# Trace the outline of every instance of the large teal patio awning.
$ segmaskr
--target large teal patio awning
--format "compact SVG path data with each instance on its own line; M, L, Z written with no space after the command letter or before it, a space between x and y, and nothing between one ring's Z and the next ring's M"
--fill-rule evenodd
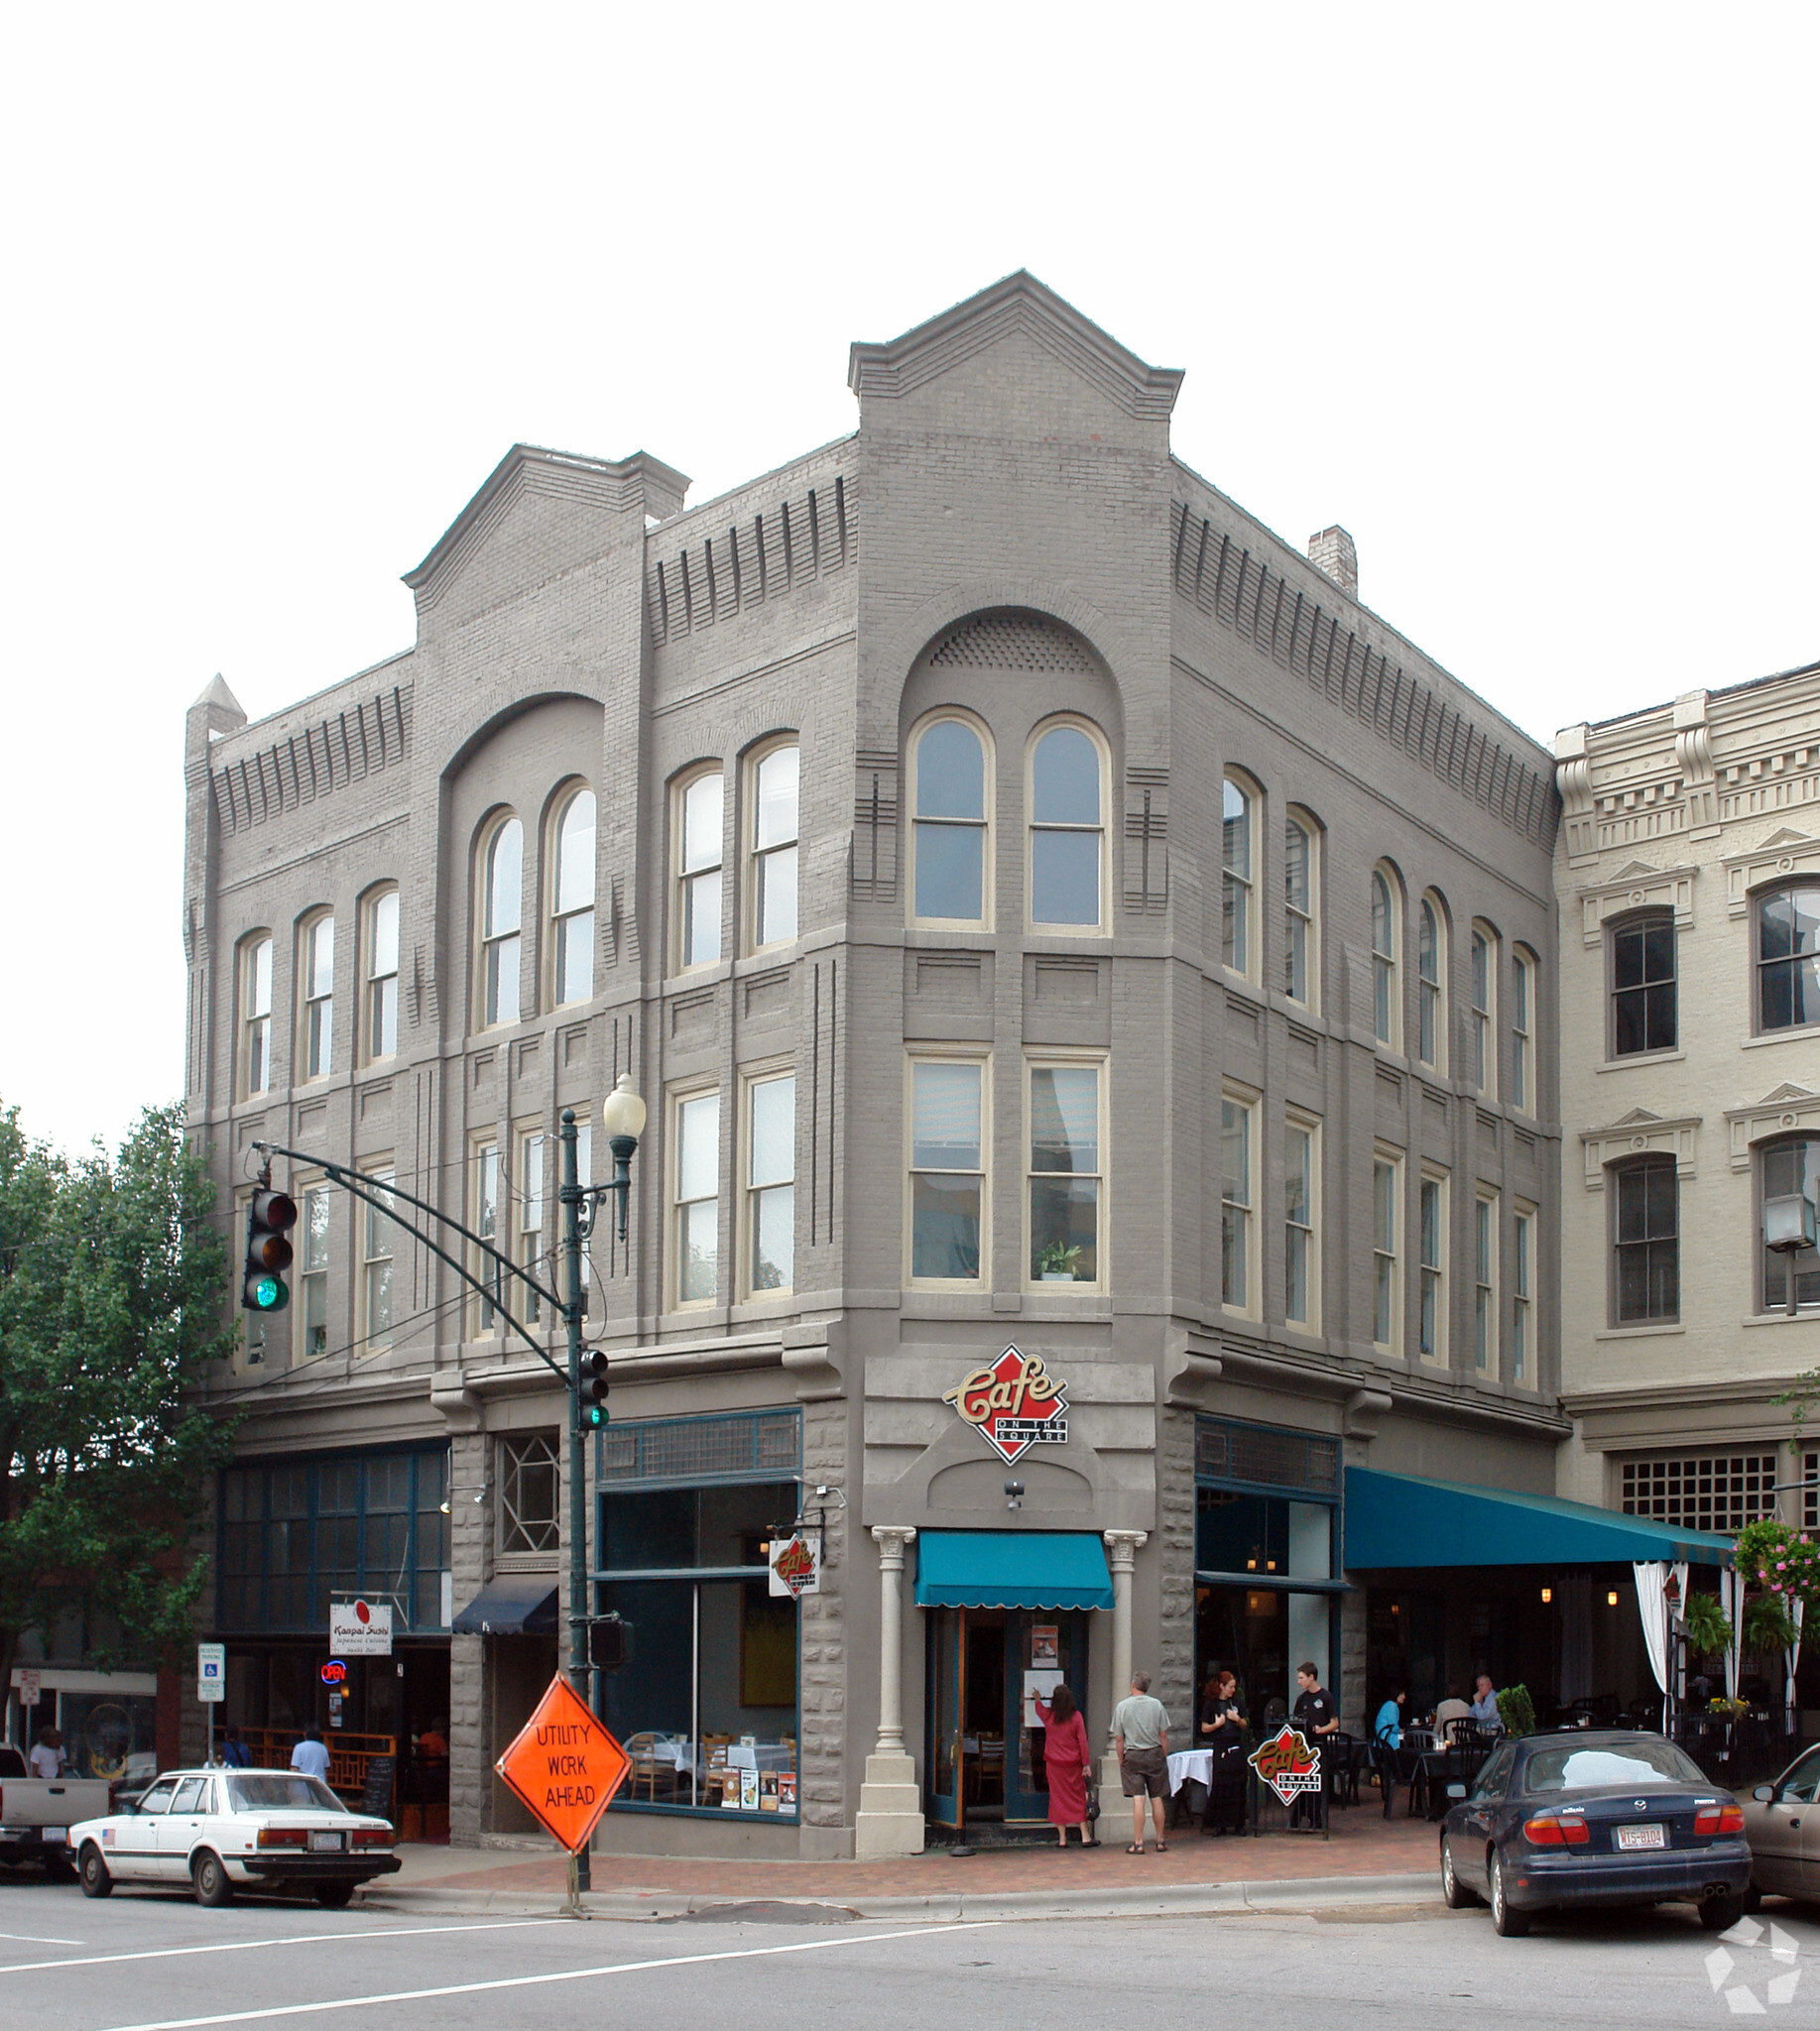
M1685 1560L1704 1565L1728 1565L1734 1545L1731 1539L1559 1498L1352 1468L1345 1470L1344 1566L1349 1571L1400 1568L1493 1566L1570 1566Z
M917 1607L1069 1610L1111 1610L1113 1594L1103 1542L1097 1533L924 1530L916 1538L917 1572L914 1597Z

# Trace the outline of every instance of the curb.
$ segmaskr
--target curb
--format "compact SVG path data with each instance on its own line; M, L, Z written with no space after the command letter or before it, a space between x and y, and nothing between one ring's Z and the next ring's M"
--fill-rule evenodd
M760 1898L675 1891L587 1893L583 1908L589 1917L618 1922L652 1922L726 1913L729 1919L758 1901L775 1913L784 1906L801 1910L804 1923L847 1923L857 1920L888 1921L1012 1922L1076 1918L1116 1918L1192 1914L1289 1913L1352 1904L1428 1904L1438 1897L1433 1870L1391 1874L1175 1884L1151 1888L1096 1888L1060 1898L1050 1891L960 1892L865 1897L850 1903L825 1897ZM380 1911L428 1911L559 1916L563 1903L549 1895L522 1891L425 1887L361 1895L359 1908Z

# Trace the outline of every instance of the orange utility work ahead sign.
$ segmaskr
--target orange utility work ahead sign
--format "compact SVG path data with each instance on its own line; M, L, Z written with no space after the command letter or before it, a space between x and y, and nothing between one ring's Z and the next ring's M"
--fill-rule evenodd
M551 1835L572 1853L585 1846L598 1820L626 1778L631 1764L623 1749L561 1676L554 1678L530 1720L496 1764L498 1773Z

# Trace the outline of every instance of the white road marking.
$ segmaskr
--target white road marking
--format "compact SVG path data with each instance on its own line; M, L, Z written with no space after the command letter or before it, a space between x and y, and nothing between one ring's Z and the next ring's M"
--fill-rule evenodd
M349 1929L314 1934L208 1944L22 1964L0 1965L0 1974L97 1966L194 1956L258 1951L289 1946L332 1942L342 1945L372 1939L425 1936L453 1932L514 1929L573 1923L564 1917L457 1925L387 1928L356 1932Z
M41 1936L19 1935L8 1933L0 1933L0 1940L12 1940L24 1943L45 1944L54 1944L63 1946L82 1946L85 1942Z
M288 2017L516 1989L629 1973L740 1960L797 1954L931 1935L993 1928L999 1921L978 1921L901 1929L881 1935L827 1938L776 1946L669 1957L405 1991L397 1991L109 2027L109 2031L202 2031L202 2027L265 2021Z

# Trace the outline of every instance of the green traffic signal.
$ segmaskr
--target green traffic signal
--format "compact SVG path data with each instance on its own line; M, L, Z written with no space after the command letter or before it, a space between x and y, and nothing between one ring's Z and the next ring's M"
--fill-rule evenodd
M609 1390L608 1358L602 1351L584 1351L581 1357L577 1389L577 1418L582 1430L597 1430L609 1424L607 1399Z
M262 1186L254 1192L249 1203L245 1260L243 1274L242 1308L261 1313L279 1312L288 1306L291 1293L282 1273L293 1261L293 1248L286 1236L298 1220L298 1205L287 1195Z

